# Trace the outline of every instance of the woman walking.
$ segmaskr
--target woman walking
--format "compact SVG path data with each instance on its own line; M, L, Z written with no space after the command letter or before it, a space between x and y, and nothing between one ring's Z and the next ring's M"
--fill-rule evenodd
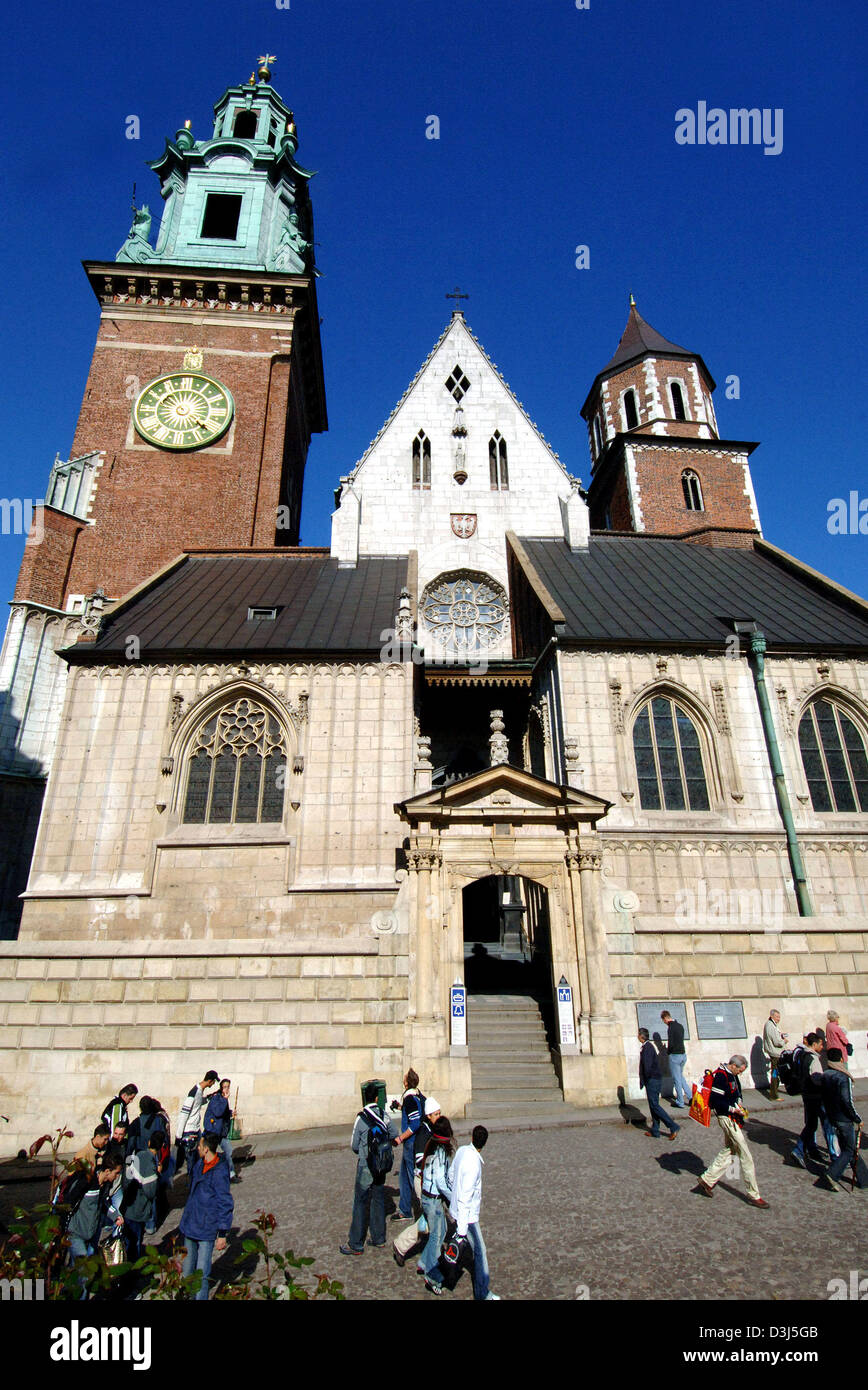
M450 1121L442 1116L434 1124L430 1138L424 1150L421 1173L422 1209L428 1224L428 1241L420 1257L417 1269L425 1278L426 1289L435 1294L442 1294L442 1275L439 1265L439 1258L446 1232L448 1205L452 1197L451 1180L452 1160L454 1155L453 1132Z

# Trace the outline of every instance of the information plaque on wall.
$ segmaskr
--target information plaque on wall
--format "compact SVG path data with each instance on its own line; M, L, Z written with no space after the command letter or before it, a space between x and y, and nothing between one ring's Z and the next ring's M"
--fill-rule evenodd
M656 1033L665 1044L667 1037L667 1029L660 1016L664 1009L668 1010L674 1019L684 1027L686 1040L691 1037L686 1003L679 1001L638 1001L636 1005L637 1017L637 1027L646 1027L653 1041Z
M747 1037L743 1005L741 1001L705 1001L693 1003L698 1039L743 1039Z

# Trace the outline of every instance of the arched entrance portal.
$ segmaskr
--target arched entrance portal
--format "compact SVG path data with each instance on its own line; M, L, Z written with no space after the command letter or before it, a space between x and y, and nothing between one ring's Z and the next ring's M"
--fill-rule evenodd
M551 965L551 938L547 889L542 885L522 875L488 875L467 885L462 891L462 907L465 977L468 990L476 994L527 994L547 1004L552 990Z

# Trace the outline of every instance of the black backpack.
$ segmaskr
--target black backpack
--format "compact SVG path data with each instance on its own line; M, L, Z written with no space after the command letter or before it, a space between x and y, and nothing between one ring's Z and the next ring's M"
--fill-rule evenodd
M364 1119L368 1126L366 1146L366 1160L368 1168L375 1182L384 1181L386 1176L392 1169L394 1161L393 1147L385 1119L374 1119L368 1111L361 1111L359 1117Z
M800 1048L784 1050L777 1059L777 1070L779 1079L788 1095L798 1095L802 1093L803 1087L803 1064L804 1058L798 1055L806 1050Z
M59 1186L55 1200L55 1204L60 1209L61 1229L65 1232L72 1216L80 1205L91 1184L93 1174L86 1168L78 1168L66 1175Z
M454 1290L465 1268L472 1269L474 1261L472 1245L467 1237L457 1238L457 1227L451 1220L448 1225L452 1233L447 1235L442 1247L438 1262L442 1277L443 1286L450 1291Z

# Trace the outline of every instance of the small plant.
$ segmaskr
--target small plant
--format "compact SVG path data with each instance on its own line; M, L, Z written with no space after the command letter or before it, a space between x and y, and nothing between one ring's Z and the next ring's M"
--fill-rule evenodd
M34 1159L42 1147L46 1142L50 1145L52 1156L52 1164L50 1178L49 1201L53 1203L56 1189L60 1180L58 1172L58 1151L63 1141L68 1138L74 1138L74 1132L63 1126L57 1130L55 1135L45 1134L31 1144L27 1153L27 1159ZM64 1164L64 1169L68 1166Z
M272 1250L269 1242L279 1224L273 1214L257 1209L254 1225L260 1234L244 1239L237 1263L242 1264L253 1255L257 1255L264 1265L264 1275L255 1281L254 1274L249 1274L229 1283L219 1290L216 1297L227 1300L266 1300L270 1301L307 1300L323 1297L344 1300L343 1283L329 1279L326 1275L315 1275L316 1285L311 1289L297 1281L295 1271L306 1269L314 1263L313 1258L296 1256L292 1249L282 1253Z
M117 1279L130 1271L131 1266L125 1263L109 1268L100 1252L78 1259L73 1267L68 1264L69 1241L64 1230L65 1207L40 1204L30 1214L17 1207L8 1238L0 1245L0 1278L44 1280L44 1297L48 1300L79 1299L83 1297L106 1293Z

